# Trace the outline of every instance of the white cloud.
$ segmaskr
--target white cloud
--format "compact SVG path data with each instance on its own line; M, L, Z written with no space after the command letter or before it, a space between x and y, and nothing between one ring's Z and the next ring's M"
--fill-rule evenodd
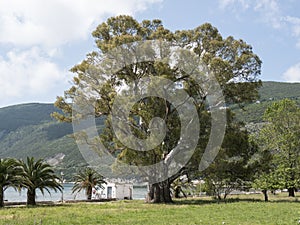
M220 8L224 9L229 7L236 6L238 4L240 7L241 5L243 9L245 9L249 8L249 2L246 0L219 0Z
M63 49L66 46L74 48L74 52L76 52L76 43L82 42L86 41L92 30L108 16L114 16L120 14L127 14L131 15L144 10L151 4L158 3L163 0L113 0L109 1L105 0L52 0L48 1L36 0L0 0L0 45L5 49L0 57L0 107L9 104L14 104L18 102L42 101L54 101L57 95L62 95L64 90L69 87L66 76L68 68L60 69L57 64L57 60L64 55Z
M271 26L275 29L281 30L284 32L290 32L297 40L296 46L300 49L300 17L289 16L288 14L284 12L282 3L283 4L287 3L282 1L276 0L255 0L251 1L239 0L219 0L220 8L232 10L232 11L240 16L243 10L251 10L257 13L259 21ZM295 1L291 0L288 2L295 4Z
M254 7L254 10L260 12L262 17L263 21L269 24L275 28L280 28L282 25L281 16L282 18L279 4L277 0L257 0Z
M55 96L59 93L53 93L53 90L60 86L67 84L66 72L60 70L57 65L41 53L40 49L35 47L22 52L15 50L9 51L6 56L6 59L0 56L0 88L1 92L0 99L0 105L4 105L6 102L15 101L19 99L23 99L35 97L36 101L40 101L50 97L54 102Z
M259 19L264 22L268 24L269 24L275 28L279 28L282 24L281 20L280 7L277 0L255 0L251 1L243 0L219 0L220 8L225 9L229 9L233 10L236 14L240 14L245 10L252 10L255 12L259 13Z
M295 65L294 65L287 70L283 75L284 79L288 82L300 82L300 63L299 63Z
M288 16L284 18L284 20L291 25L291 29L294 37L295 36L298 40L297 41L297 47L300 48L300 18L298 17L294 17Z
M55 47L65 43L86 38L90 33L91 29L101 21L105 15L128 14L133 14L139 11L145 10L149 4L159 2L162 0L113 0L109 1L105 0L54 0L49 1L33 0L0 0L0 43L8 43L19 46L26 46L39 45Z

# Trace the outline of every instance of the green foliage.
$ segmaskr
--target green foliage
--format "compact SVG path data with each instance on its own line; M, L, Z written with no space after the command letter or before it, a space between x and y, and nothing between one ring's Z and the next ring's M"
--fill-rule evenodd
M72 189L72 193L78 193L82 191L83 190L85 190L86 194L88 200L91 200L92 194L92 189L97 187L102 188L103 188L102 184L104 184L107 182L103 179L105 178L94 170L94 169L88 167L83 170L80 170L74 177L75 184L74 185Z
M73 176L79 168L86 166L86 164L80 153L76 144L72 137L67 136L72 129L70 124L66 123L56 123L50 116L51 112L56 111L52 104L29 104L12 106L0 109L0 157L4 158L9 157L26 159L27 156L33 156L39 158L51 158L60 153L65 154L65 157L59 165L56 165L56 168L63 171L67 180L71 180ZM261 122L263 114L267 107L274 102L268 100L271 96L275 99L280 99L286 97L297 98L300 88L300 84L283 83L273 82L263 82L263 85L260 89L260 104L253 103L245 106L245 112L237 107L233 107L233 111L238 119L245 122ZM97 124L104 124L100 121L97 121ZM267 94L270 90L272 94ZM297 100L298 105L300 104L299 100ZM269 101L261 101L265 99Z
M5 158L10 157L20 159L26 159L27 156L31 157L42 158L49 160L61 154L66 156L54 166L59 170L63 171L67 180L71 180L73 176L79 168L86 166L86 163L83 158L72 135L73 132L71 123L59 123L52 119L50 115L56 108L51 104L27 104L25 105L18 105L0 109L0 125L4 130L0 130L0 157ZM100 130L102 121L97 121Z
M6 107L0 109L0 132L3 131L7 132L14 131L21 127L33 125L38 125L41 123L46 122L53 121L49 115L54 111L58 111L57 110L52 104L46 104L33 103L29 104L24 104ZM0 139L1 141L1 136Z
M254 103L248 104L241 108L237 105L234 105L230 106L230 107L235 114L236 119L239 121L246 123L260 123L263 121L263 117L262 119L265 110L271 105L273 101L264 101L266 102Z
M50 158L60 153L62 153L66 155L63 161L57 167L65 173L67 180L71 180L77 169L86 165L78 149L76 144L72 138L66 136L72 129L70 124L64 123L55 123L50 116L51 112L56 111L52 104L35 104L18 105L2 108L0 110L0 157L25 158L28 156L34 156L38 158ZM287 97L295 98L299 97L300 84L283 83L273 82L263 82L263 85L260 89L260 104L253 103L245 106L245 110L240 109L237 105L232 108L238 120L248 123L251 122L261 122L264 111L274 102L268 98L280 99ZM298 99L298 105L300 104Z
M260 173L257 178L253 181L253 187L256 189L267 190L271 190L273 191L281 189L283 186L281 177L278 176L278 173L269 171L268 173Z
M24 176L22 178L21 187L23 187L27 189L27 204L30 205L36 205L36 189L40 190L43 195L45 189L50 195L50 189L53 189L55 191L60 191L62 190L62 186L60 182L59 181L59 177L54 174L54 171L52 167L41 159L37 160L37 161L32 157L27 157L27 159L25 163L22 159L20 162L24 172Z
M263 82L263 85L259 92L260 96L260 101L270 101L270 100L274 101L278 101L287 98L293 100L300 100L300 83L292 83L274 82L269 81L267 82Z
M91 53L79 64L74 66L71 70L75 74L72 87L66 91L64 97L58 97L55 106L62 110L63 114L55 113L54 117L61 121L71 121L71 115L75 116L70 103L79 98L81 102L96 102L94 109L96 118L110 115L113 103L119 90L124 89L123 94L127 91L124 86L134 82L134 93L142 93L146 89L154 89L159 79L149 80L147 88L141 79L150 77L165 78L174 82L181 82L184 90L193 100L193 106L201 118L206 113L206 119L203 123L205 128L201 128L199 135L202 137L198 145L198 152L185 168L163 183L158 185L150 192L157 193L149 198L158 196L155 201L171 201L166 190L175 179L181 175L182 171L189 171L193 169L198 169L200 156L204 150L204 146L209 136L208 125L210 121L206 106L207 93L201 89L207 78L201 73L197 74L198 81L185 71L198 70L195 66L200 62L209 67L222 88L224 96L229 103L238 103L251 102L258 98L258 88L262 85L258 77L261 71L261 59L252 51L252 47L241 39L237 40L230 36L223 38L217 29L207 22L191 30L183 30L172 32L164 27L160 20L146 20L139 22L129 16L122 16L108 18L106 22L101 23L92 34L98 47L97 51ZM166 135L164 139L164 145L160 144L148 151L137 151L121 143L130 136L125 134L120 142L113 133L110 117L106 117L106 125L102 139L106 141L106 146L110 146L110 151L118 156L118 159L128 164L138 166L153 165L159 162L168 162L169 157L178 153L171 151L178 144L181 126L179 121L178 110L171 103L156 97L146 97L135 104L130 111L130 125L132 133L140 139L146 139L159 132L151 132L151 119L155 117L165 118L166 126ZM134 45L130 47L123 44L148 40L167 41L184 49L194 52L195 63L187 64L185 54L179 54L175 65L169 65L169 61L172 57L170 47L163 44L156 45L155 49L148 45L142 46L142 51L148 52L152 60L143 60L135 50ZM127 65L126 62L118 71L108 72L102 69L108 67L115 68L114 53L107 58L102 57L120 45L123 49L123 56L116 61L130 57L141 59L142 62L135 63ZM150 179L157 179L156 171L147 173L140 169L142 174ZM193 124L192 118L184 118L188 124ZM175 92L175 88L164 91ZM85 92L90 89L94 95ZM164 190L157 190L164 187L168 187ZM186 70L182 70L182 63ZM152 140L148 145L154 144ZM159 51L159 56L154 54ZM195 133L192 129L189 133ZM166 195L161 197L159 193Z
M5 191L8 187L12 186L16 187L17 183L17 176L21 175L19 171L18 173L18 169L20 169L20 164L16 159L10 158L0 158L0 185Z
M299 106L300 104L300 83L290 83L272 82L268 81L263 83L262 87L259 89L259 93L260 97L258 102L249 103L244 105L242 109L236 104L230 105L230 109L231 108L235 114L237 119L245 123L249 123L251 122L255 123L259 123L263 121L263 115L266 109L272 105L276 101L281 100L287 98L296 101Z
M243 128L242 124L234 122L231 114L228 109L228 119L225 137L221 148L217 156L208 168L203 172L202 177L205 179L207 191L211 194L215 196L220 200L223 194L224 200L231 191L239 189L242 190L251 181L253 174L253 166L251 163L252 156L257 152L257 148L255 144L250 141L248 132Z
M20 164L17 160L10 158L6 158L4 159L0 158L0 207L4 207L4 192L8 187L12 187L16 189L17 189L21 181L22 170Z
M257 172L258 174L258 178L255 182L257 186L261 186L262 189L285 188L289 189L289 195L293 197L295 188L299 187L300 175L300 109L296 102L288 99L284 99L274 103L265 111L264 116L265 121L267 122L264 127L260 130L259 134L256 138L260 148L260 160L261 164Z

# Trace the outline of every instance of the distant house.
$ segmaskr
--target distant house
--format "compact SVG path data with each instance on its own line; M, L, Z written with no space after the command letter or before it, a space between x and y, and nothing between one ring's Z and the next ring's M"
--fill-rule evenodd
M106 182L108 183L103 185L104 189L100 188L97 188L93 190L93 193L92 198L95 199L115 199L119 200L126 199L132 199L133 193L133 184L131 183L126 183L110 182Z

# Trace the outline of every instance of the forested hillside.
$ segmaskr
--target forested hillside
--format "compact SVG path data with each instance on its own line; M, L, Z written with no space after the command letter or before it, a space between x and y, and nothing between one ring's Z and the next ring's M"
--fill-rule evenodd
M62 171L66 174L66 179L70 178L70 175L75 172L78 167L85 165L84 161L80 153L74 140L71 135L73 131L71 124L66 124L57 122L49 115L53 112L57 110L52 104L39 104L36 103L32 104L16 105L0 109L0 158L5 157L24 158L27 156L33 156L37 158L44 158L57 167L57 172Z
M247 104L242 108L236 105L231 106L232 110L235 112L237 119L246 123L250 123L251 122L255 123L262 122L262 117L264 112L268 106L272 104L272 102L280 100L286 98L292 99L297 101L300 106L300 83L293 83L271 82L263 82L263 87L259 90L260 95L260 99L253 103Z

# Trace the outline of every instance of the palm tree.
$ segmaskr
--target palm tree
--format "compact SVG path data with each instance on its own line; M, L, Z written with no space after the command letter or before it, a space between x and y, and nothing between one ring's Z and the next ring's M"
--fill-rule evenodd
M107 183L104 181L104 177L95 171L94 169L88 167L83 170L79 171L74 177L75 183L72 189L72 193L73 193L77 192L78 193L83 190L85 190L87 198L87 200L91 200L92 194L92 189L98 186L101 188L103 188L102 184Z
M59 191L57 190L62 191L62 186L59 181L59 177L55 175L52 166L40 159L35 162L35 159L32 157L27 157L26 164L24 161L20 161L24 171L24 178L22 182L22 187L25 187L27 190L27 205L36 205L36 189L39 189L44 196L44 190L46 190L50 195L50 189L52 189L56 192Z
M0 207L4 207L4 191L9 187L14 187L16 190L19 185L21 180L22 170L20 165L17 160L10 158L6 158L4 159L0 159Z

